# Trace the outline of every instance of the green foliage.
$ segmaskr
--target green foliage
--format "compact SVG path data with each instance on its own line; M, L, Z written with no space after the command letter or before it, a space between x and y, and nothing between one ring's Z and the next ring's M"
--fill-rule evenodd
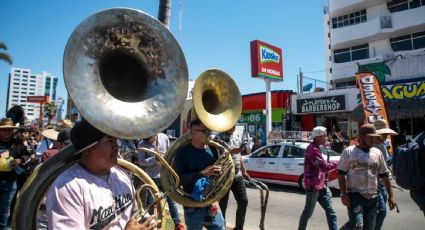
M6 52L1 51L2 50L7 50L7 46L2 42L0 42L0 57L0 61L2 60L6 62L10 65L12 65L13 61L12 62L12 57Z

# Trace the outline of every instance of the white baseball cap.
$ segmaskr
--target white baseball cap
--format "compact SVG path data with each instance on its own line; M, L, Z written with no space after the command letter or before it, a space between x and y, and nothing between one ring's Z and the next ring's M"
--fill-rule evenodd
M321 126L316 126L318 127L313 128L312 132L311 139L313 139L319 136L327 135L327 129L325 127Z

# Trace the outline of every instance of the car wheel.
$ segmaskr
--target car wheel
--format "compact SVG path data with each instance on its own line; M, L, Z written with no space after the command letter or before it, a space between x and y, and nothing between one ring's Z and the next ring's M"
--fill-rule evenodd
M298 182L298 184L301 190L304 191L305 191L304 182L304 178L303 174L302 174L299 179Z

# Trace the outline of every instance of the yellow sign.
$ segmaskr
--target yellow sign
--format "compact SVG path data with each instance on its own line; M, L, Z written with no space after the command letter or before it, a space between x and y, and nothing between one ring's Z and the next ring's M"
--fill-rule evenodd
M418 81L420 82L398 83L400 84L386 85L382 85L381 90L382 88L382 94L385 100L394 100L415 99L425 99L425 81Z

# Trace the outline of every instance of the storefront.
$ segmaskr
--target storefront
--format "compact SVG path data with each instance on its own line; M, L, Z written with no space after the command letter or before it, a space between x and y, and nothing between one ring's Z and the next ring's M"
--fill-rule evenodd
M381 88L390 122L391 128L400 133L412 137L425 130L425 77L417 78L399 81L387 82L381 85Z
M339 128L341 132L347 139L352 136L357 134L359 125L362 121L363 118L357 119L359 118L352 117L352 113L356 108L360 102L357 96L360 91L356 88L350 88L352 89L334 90L322 92L317 92L308 94L294 95L291 101L291 106L293 117L292 124L293 130L300 131L311 131L316 126L320 125L326 127L331 134L334 129Z
M245 124L246 129L255 140L254 141L258 144L266 144L266 117L265 113L266 103L266 95L263 91L263 93L259 93L244 95L242 97L242 114L239 120L239 124ZM286 122L288 119L287 113L291 96L294 92L287 90L281 90L277 91L272 91L271 94L272 116L272 130L286 130Z

